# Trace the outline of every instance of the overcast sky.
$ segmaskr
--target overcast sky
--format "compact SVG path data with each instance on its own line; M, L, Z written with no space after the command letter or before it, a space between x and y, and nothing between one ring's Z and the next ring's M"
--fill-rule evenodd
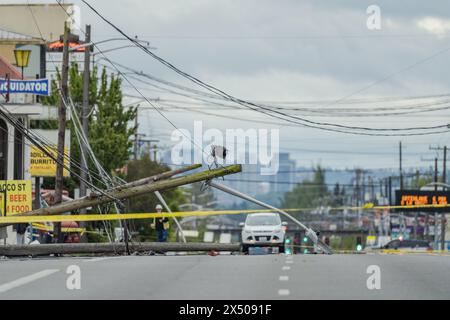
M261 101L271 101L273 105L282 105L284 101L319 102L308 106L335 108L377 108L433 102L435 98L405 101L380 101L376 103L351 103L356 99L399 98L446 94L450 92L450 69L448 65L450 51L450 7L447 1L374 1L228 0L224 1L202 0L98 0L89 2L110 20L129 34L149 41L157 48L154 52L183 70L239 98ZM254 112L204 106L206 112L235 117L242 120L219 118L198 113L165 111L166 116L179 128L191 129L195 120L203 120L206 128L278 128L280 132L280 146L282 151L288 151L299 165L306 166L316 163L338 168L359 166L368 168L398 167L397 145L400 138L405 146L405 167L427 166L431 163L421 162L421 155L430 159L436 155L428 150L429 145L443 145L449 142L450 134L410 137L369 137L329 132L293 125L270 125L252 121L282 122ZM428 126L450 123L450 112L446 109L435 112L376 117L315 117L299 112L294 114L316 121L381 128ZM164 79L194 88L194 84L186 81L134 47L107 54L112 60ZM170 146L169 137L174 128L155 111L146 109L140 112L141 132L161 140L161 146ZM80 1L72 1L81 7L81 22L91 24L94 40L116 37L117 33L97 17ZM381 30L368 30L366 8L374 3L381 8ZM149 98L187 100L184 98L153 90L148 85L133 81ZM127 87L127 93L138 95Z

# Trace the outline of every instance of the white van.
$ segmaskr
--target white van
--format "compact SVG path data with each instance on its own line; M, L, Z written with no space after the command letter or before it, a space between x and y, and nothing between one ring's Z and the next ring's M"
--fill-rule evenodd
M249 247L278 247L279 252L284 252L285 230L286 222L282 222L279 214L275 213L254 213L247 216L245 223L239 224L243 227L242 234L242 251L247 253Z

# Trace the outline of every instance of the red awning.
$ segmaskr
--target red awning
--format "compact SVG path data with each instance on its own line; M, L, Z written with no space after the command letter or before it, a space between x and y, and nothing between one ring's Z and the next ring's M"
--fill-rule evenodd
M55 41L57 42L53 42L48 45L48 49L51 51L58 51L58 49L61 49L62 51L63 45L64 45L62 41ZM80 45L80 43L70 42L69 43L69 47L72 48ZM84 47L76 49L76 52L83 52L85 51L85 47Z
M77 222L73 221L62 221L61 224L61 228L79 228L79 226Z
M6 78L6 74L9 74L11 80L12 79L20 79L22 78L21 74L12 64L7 61L4 57L0 56L0 78Z

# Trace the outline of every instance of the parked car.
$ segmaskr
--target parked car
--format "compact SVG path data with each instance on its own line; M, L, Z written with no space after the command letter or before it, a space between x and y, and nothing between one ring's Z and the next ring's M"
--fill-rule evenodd
M391 250L416 251L423 251L425 252L434 250L432 248L432 247L428 241L422 240L403 240L397 239L389 242L384 246L381 248Z

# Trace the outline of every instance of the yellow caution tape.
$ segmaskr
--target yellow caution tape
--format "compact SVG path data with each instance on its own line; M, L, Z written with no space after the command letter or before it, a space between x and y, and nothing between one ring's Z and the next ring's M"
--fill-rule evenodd
M212 211L194 211L167 213L138 213L116 214L100 214L78 215L53 215L31 216L14 216L0 217L0 224L23 223L53 222L74 221L100 221L121 220L150 219L164 217L185 217L200 216L219 215L242 214L273 212L276 210L228 210ZM326 208L330 210L349 210L396 209L409 209L432 208L450 208L450 205L421 205L399 206L376 206L372 203L368 203L363 206L355 207L344 207ZM281 209L286 212L291 212L310 211L317 210L317 208L292 208L290 209Z
M223 211L195 211L185 212L163 213L139 213L117 214L99 214L77 215L56 215L34 216L12 216L0 218L0 224L21 223L50 222L77 221L98 221L121 220L147 219L160 218L200 216L236 214L264 212L274 212L271 210L225 210Z
M450 251L446 250L432 250L428 251L412 250L402 250L388 249L384 249L379 251L382 253L387 254L406 255L404 254L423 254L441 256L450 256Z

